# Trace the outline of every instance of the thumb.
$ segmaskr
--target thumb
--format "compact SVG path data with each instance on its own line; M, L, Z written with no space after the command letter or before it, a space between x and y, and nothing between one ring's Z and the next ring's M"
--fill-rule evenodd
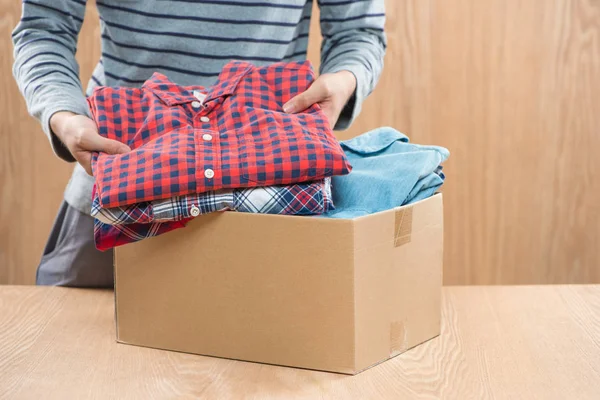
M103 152L110 154L121 154L130 152L131 150L127 145L118 141L110 139L105 138L99 135L94 135L90 138L91 142L90 144L93 150Z
M283 111L287 113L294 113L303 111L308 108L314 104L319 102L324 99L322 95L318 85L312 84L307 90L291 99L283 105Z

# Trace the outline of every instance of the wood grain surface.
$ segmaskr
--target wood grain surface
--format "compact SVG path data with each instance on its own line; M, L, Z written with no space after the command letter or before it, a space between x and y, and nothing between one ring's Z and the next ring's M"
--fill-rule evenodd
M364 105L362 114L351 129L338 135L344 139L379 126L390 125L408 134L414 142L447 146L453 152L446 166L448 180L445 186L446 230L445 284L563 283L600 282L600 180L594 178L600 162L594 151L600 144L600 2L596 0L387 0L387 30L389 43L385 68L378 87ZM11 57L1 58L0 117L0 226L9 228L0 230L0 283L30 283L71 168L54 158L36 122L28 117L10 73ZM97 20L93 4L89 4L78 56L85 82L99 55ZM20 3L12 0L0 0L0 52L11 54L10 32L19 17ZM310 45L309 58L318 65L319 37L313 33ZM318 33L318 22L313 20L313 32Z
M0 399L159 399L166 398L189 399L203 398L210 399L473 399L597 399L600 395L600 286L584 286L448 287L444 289L442 329L441 336L354 377L322 372L258 364L143 348L115 343L113 292L41 287L0 287Z

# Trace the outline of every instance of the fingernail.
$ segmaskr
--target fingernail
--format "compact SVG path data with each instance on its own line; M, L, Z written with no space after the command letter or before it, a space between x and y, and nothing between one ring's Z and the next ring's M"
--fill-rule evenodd
M283 106L283 111L286 113L293 113L294 111L294 104L292 103L288 103Z

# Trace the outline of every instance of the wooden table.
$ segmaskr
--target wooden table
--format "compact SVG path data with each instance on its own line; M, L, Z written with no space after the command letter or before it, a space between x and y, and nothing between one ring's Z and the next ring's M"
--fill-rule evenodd
M600 399L600 285L592 286L450 287L444 289L443 326L441 336L402 355L353 377L336 374L243 362L142 348L116 343L112 292L58 288L0 286L0 398L14 399L159 398L191 399L196 398L218 399L241 398L268 399L324 398L391 399L435 398L454 399Z

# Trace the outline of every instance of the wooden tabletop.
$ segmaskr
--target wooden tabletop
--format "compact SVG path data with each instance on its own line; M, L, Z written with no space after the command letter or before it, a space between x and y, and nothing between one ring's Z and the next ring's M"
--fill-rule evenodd
M390 399L414 398L475 399L493 398L500 399L600 399L600 285L591 286L450 287L445 288L443 300L443 326L441 336L354 377L329 373L250 363L143 348L115 343L113 292L58 288L0 286L0 398L14 399L161 398L192 399L198 398L217 399L242 398L267 399L325 398Z

